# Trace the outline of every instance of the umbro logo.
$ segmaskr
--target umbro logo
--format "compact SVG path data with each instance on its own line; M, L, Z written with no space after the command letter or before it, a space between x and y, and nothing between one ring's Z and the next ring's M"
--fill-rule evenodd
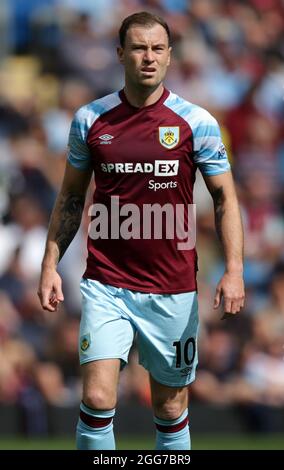
M184 377L189 375L190 374L192 370L192 366L188 367L187 367L181 370L180 371L181 376L185 376Z
M115 137L109 134L104 134L100 136L99 137L100 141L101 140L100 144L111 144L111 140Z

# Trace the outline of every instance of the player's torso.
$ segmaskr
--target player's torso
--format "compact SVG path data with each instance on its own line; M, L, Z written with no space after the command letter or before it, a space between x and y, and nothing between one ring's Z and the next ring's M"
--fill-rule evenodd
M91 127L88 133L87 143L91 154L93 166L95 172L96 186L95 200L105 202L107 198L113 195L119 196L122 204L130 202L138 204L147 203L192 203L192 191L195 174L195 166L192 156L192 140L191 129L184 120L164 104L165 95L155 105L137 109L128 104L123 95L121 103L113 109L99 117Z

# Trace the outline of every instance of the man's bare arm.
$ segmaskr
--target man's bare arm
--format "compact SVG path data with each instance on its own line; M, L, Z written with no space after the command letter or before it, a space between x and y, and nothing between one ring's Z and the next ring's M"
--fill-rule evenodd
M222 296L223 297L225 313L238 313L244 304L243 261L243 230L240 212L233 180L231 172L227 172L223 174L214 176L204 176L204 179L213 199L214 204L215 220L216 230L223 248L225 259L225 272L217 287L214 306L216 309L220 304Z
M50 221L44 257L42 263L42 270L38 293L43 308L50 311L56 310L57 304L63 300L63 296L60 277L56 271L57 265L75 236L79 228L84 207L86 194L90 181L92 170L81 171L76 169L71 165L67 163L63 182L52 213Z

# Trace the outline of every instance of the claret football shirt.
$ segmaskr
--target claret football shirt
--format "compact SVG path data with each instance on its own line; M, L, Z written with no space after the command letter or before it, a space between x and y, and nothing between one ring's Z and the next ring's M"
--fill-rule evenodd
M80 108L75 115L70 129L68 162L76 168L82 170L93 167L96 185L89 233L87 266L84 276L104 283L137 291L167 294L192 291L196 290L197 255L194 247L180 249L181 233L177 231L177 206L184 209L184 240L188 239L190 218L188 208L193 202L193 188L197 166L204 175L217 175L228 171L230 167L216 120L205 110L165 89L157 103L137 109L128 102L123 90L108 95Z

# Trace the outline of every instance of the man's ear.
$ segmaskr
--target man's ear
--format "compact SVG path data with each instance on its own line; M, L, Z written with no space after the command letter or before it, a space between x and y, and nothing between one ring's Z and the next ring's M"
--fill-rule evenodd
M169 55L167 65L169 66L171 61L171 57L172 47L169 47Z
M118 46L117 49L117 55L120 63L123 64L124 62L124 51L122 47Z

